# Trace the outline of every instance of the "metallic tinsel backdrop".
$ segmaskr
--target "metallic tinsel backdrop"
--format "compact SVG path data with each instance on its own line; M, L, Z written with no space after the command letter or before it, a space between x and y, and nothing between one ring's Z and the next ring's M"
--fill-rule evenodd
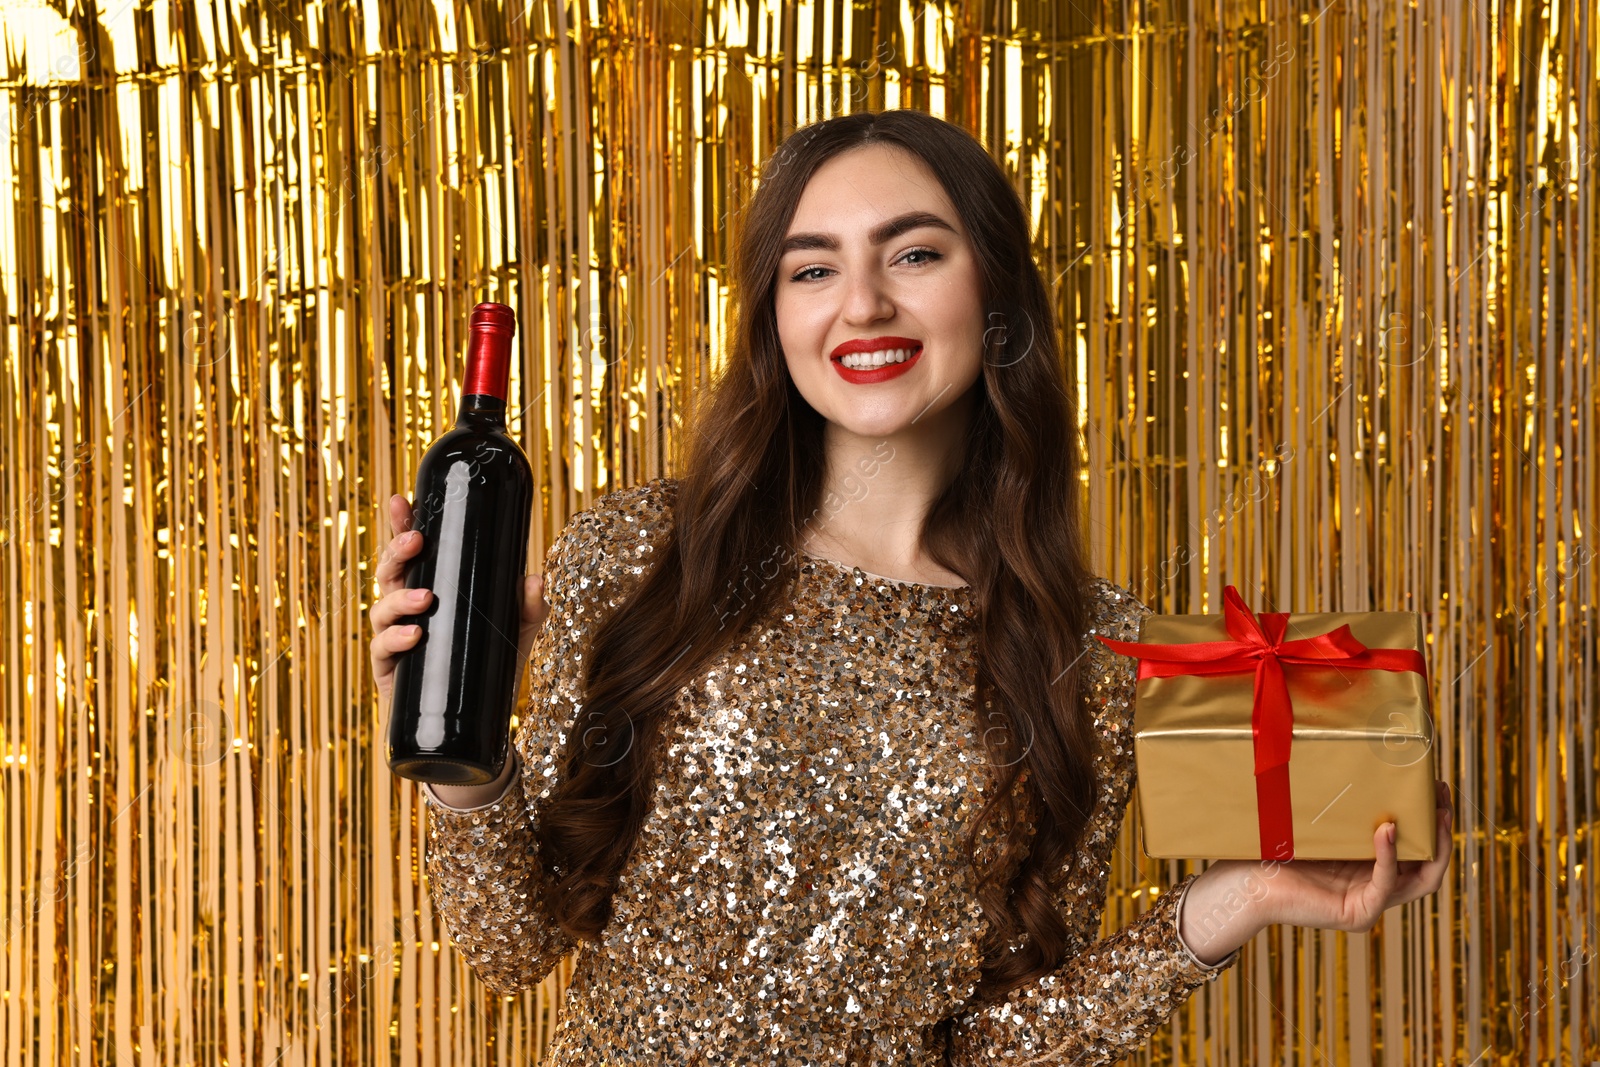
M561 972L537 995L488 999L444 941L419 875L420 801L383 763L367 655L373 565L389 533L381 502L410 487L420 453L453 419L468 308L489 297L519 310L514 420L545 492L530 559L596 494L668 472L688 399L717 370L740 203L783 132L837 112L912 105L959 122L985 140L1025 194L1083 395L1098 569L1165 611L1216 611L1229 581L1259 610L1420 610L1430 644L1441 772L1458 791L1457 858L1439 895L1392 912L1369 936L1278 927L1253 941L1240 967L1194 997L1139 1063L1583 1063L1600 1058L1600 895L1596 888L1596 323L1600 323L1600 20L1594 0L1275 0L1038 2L693 0L259 4L234 0L5 0L0 80L0 577L1 1061L58 1064L530 1064L550 1027ZM1121 926L1190 867L1140 858L1136 805L1124 830L1105 921Z

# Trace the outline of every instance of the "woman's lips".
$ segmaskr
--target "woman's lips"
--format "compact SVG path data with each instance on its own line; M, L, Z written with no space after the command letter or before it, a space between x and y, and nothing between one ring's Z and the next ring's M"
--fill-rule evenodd
M907 371L918 362L923 347L919 345L906 360L896 363L887 363L881 366L867 370L854 370L845 366L841 359L836 358L830 361L844 380L856 384L870 384L891 379Z

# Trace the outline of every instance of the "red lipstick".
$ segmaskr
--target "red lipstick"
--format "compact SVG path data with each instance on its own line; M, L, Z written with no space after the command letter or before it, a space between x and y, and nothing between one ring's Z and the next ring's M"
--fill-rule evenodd
M855 384L870 384L888 380L906 372L918 361L922 348L921 342L914 339L894 336L885 336L869 339L858 339L845 342L836 347L831 355L831 363L845 380ZM908 358L899 363L890 363L868 370L852 370L841 363L841 357L850 353L883 351L895 349L912 349Z

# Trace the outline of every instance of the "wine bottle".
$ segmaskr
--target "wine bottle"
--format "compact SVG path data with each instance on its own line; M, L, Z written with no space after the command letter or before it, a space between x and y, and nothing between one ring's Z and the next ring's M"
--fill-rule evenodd
M497 778L507 757L509 723L520 668L518 640L534 481L524 451L505 429L514 312L503 304L484 302L472 311L461 401L455 426L429 447L418 468L412 525L423 542L406 573L407 588L429 588L434 595L425 611L396 621L421 627L417 641L396 659L388 735L388 763L394 774L419 781L457 785L485 784Z

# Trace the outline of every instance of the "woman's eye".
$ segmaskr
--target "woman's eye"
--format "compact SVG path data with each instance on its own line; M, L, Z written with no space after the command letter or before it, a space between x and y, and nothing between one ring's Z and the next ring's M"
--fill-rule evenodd
M907 251L900 258L899 262L905 262L912 266L922 266L942 258L941 254L931 249L919 248ZM812 267L803 269L791 276L791 281L798 282L816 280L816 272L828 272L830 268L820 267ZM921 256L926 258L916 261L910 260L915 256Z

